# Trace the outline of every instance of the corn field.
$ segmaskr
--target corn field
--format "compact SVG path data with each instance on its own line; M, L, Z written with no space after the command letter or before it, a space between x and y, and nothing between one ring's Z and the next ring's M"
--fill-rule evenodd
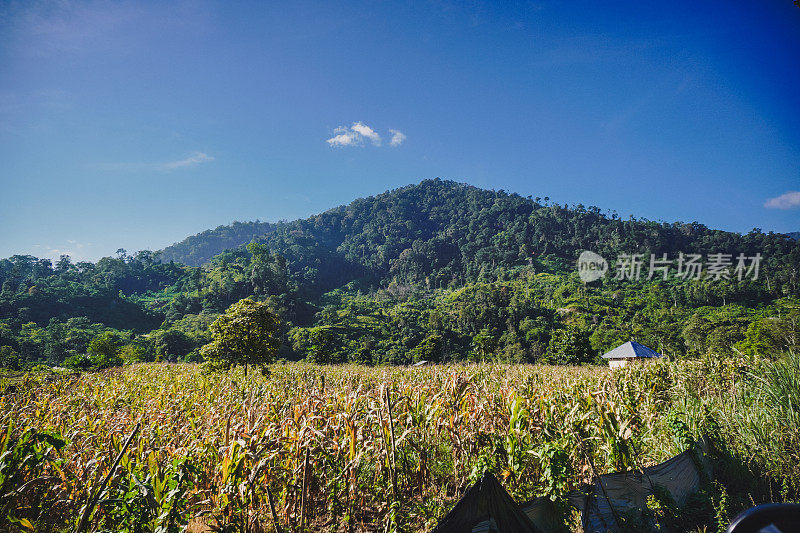
M733 481L720 487L733 514L740 491L741 507L760 500L796 497L800 483L797 396L786 400L770 393L775 363L739 360L660 362L612 371L596 367L557 367L483 364L401 368L275 364L263 374L203 373L197 365L144 364L80 375L32 374L0 382L0 529L15 531L425 531L433 528L470 484L490 469L518 502L546 494L557 502L597 474L652 465L683 451L703 433L714 437L729 458L721 473ZM748 475L763 482L759 489L733 486ZM795 418L776 414L786 401Z

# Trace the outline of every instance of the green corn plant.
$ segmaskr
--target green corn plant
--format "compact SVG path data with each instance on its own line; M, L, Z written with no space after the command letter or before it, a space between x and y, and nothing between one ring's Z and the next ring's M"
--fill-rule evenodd
M533 454L539 461L541 476L541 494L548 497L553 501L559 501L564 499L570 488L571 480L574 474L570 457L568 440L567 438L556 441L549 441L544 443Z
M136 456L129 451L121 457L119 474L109 485L98 502L100 513L99 526L105 530L135 533L179 533L186 525L192 513L191 492L194 486L193 479L197 472L192 462L187 458L175 458L170 461L160 461L153 451L145 455Z
M11 531L20 529L32 531L36 522L48 508L47 493L57 491L62 479L52 474L62 474L60 453L67 444L65 439L56 433L27 428L15 437L13 423L9 423L0 443L0 529Z

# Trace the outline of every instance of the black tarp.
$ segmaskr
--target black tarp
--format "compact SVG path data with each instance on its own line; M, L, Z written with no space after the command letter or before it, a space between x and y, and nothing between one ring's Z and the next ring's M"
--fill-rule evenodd
M565 517L563 516L563 512L559 511L554 503L549 497L543 496L522 504L522 509L531 521L543 532L559 532L564 530Z
M431 533L487 533L491 532L502 533L542 533L525 514L519 506L491 473L487 472L473 486L469 488L451 511L442 519Z
M581 511L582 526L586 533L618 531L617 516L646 509L647 498L657 490L664 490L680 506L684 504L690 495L698 490L704 476L711 476L711 467L708 458L708 447L704 438L692 448L662 463L638 470L600 475L582 491L573 491L568 496L570 504ZM431 533L540 533L563 530L565 519L548 498L538 498L521 506L516 503L492 474L487 472L480 480L470 487L447 516L443 518Z
M582 513L582 524L585 532L619 531L617 517L633 511L646 509L647 498L659 488L667 492L679 507L684 505L689 496L699 489L703 476L711 476L711 466L707 457L708 449L705 440L701 440L692 448L664 462L639 470L600 475L585 493L584 504L578 506ZM571 495L570 501L576 500L575 495Z

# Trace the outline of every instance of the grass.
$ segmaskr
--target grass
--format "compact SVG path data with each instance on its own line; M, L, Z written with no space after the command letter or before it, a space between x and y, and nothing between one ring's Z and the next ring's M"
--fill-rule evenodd
M35 440L39 459L28 464L10 462L8 453L0 458L0 495L14 493L8 502L0 499L0 529L71 531L94 493L99 502L88 511L91 528L119 531L179 531L191 520L191 530L272 531L276 523L285 530L370 531L424 531L432 528L483 470L491 469L519 502L545 493L558 500L593 476L588 457L601 473L654 464L683 451L692 439L708 433L716 444L719 459L717 482L707 489L707 505L698 505L693 527L708 528L756 502L796 498L800 484L798 428L798 358L775 363L730 359L656 363L613 371L604 368L477 364L405 368L297 364L273 365L265 377L256 373L205 374L195 365L145 364L80 375L39 374L0 383L0 432L3 450L20 448L24 434L63 436L64 446L48 445L45 437ZM123 454L123 444L138 422L141 427ZM120 462L104 487L102 482L117 457ZM3 471L15 471L16 478L3 482Z

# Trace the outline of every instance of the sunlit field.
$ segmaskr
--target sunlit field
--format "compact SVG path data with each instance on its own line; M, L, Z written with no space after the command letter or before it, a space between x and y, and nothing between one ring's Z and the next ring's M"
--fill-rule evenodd
M659 362L612 371L599 367L558 367L492 364L373 368L357 366L271 365L265 373L204 373L198 365L142 364L95 373L63 375L48 373L8 376L2 381L2 457L0 463L2 529L56 531L80 529L116 531L180 531L187 523L190 530L287 531L429 531L482 471L490 469L518 502L548 494L558 503L595 474L643 467L678 454L706 434L715 449L715 473L682 519L711 530L754 502L795 498L800 484L800 443L798 417L798 358L775 363L743 360Z

